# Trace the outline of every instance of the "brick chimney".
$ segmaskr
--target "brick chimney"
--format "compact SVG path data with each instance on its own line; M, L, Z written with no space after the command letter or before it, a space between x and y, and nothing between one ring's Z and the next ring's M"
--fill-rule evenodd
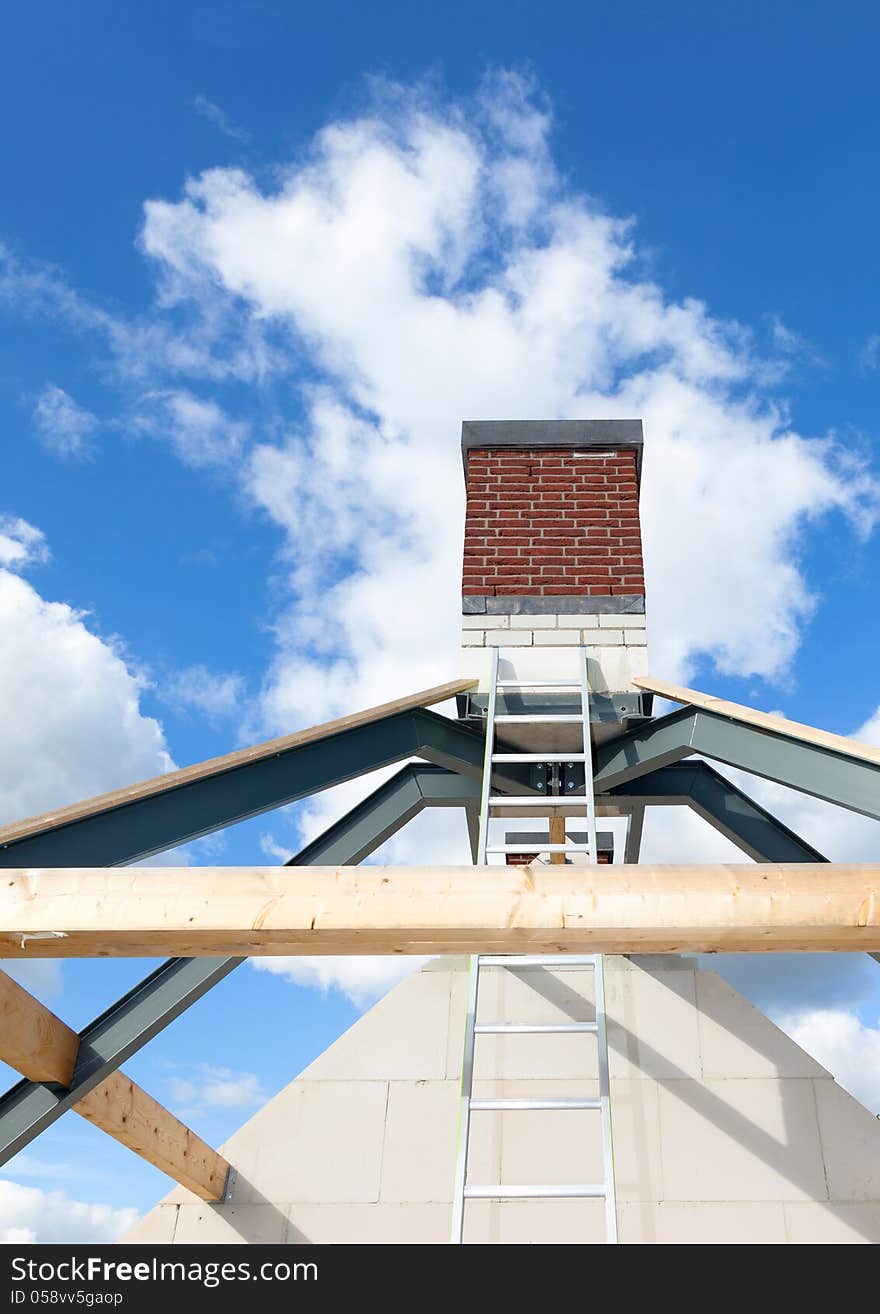
M462 591L464 673L482 676L488 665L488 649L497 643L510 667L507 673L525 678L568 676L580 644L589 647L591 685L595 691L622 692L630 690L632 676L646 672L645 592L638 507L643 429L640 420L598 420L594 421L510 421L464 422L461 431L467 495Z

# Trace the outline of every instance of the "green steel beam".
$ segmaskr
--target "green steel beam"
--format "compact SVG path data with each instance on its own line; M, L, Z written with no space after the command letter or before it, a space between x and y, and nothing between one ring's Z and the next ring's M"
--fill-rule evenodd
M0 847L0 867L43 866L112 866L135 862L240 821L413 756L458 773L478 777L482 769L482 736L476 731L424 708L397 714L320 740L284 751L271 758L243 764L222 773L173 787L164 792L137 799ZM498 770L498 788L527 789L527 770L514 766Z
M606 792L696 753L880 820L880 766L819 745L796 740L779 733L753 727L704 710L686 707L596 747L595 781L597 792Z
M688 806L757 862L826 862L824 856L707 763L695 760L661 768L616 787L605 797L618 801L625 799L641 811L646 806Z

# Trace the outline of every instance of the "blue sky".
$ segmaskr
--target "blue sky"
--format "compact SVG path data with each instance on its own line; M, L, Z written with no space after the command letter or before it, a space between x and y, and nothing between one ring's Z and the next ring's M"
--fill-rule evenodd
M643 414L646 432L644 509L653 667L658 674L879 743L876 607L880 329L877 295L874 55L880 19L870 5L531 4L234 4L71 5L12 2L0 54L4 189L0 222L0 421L3 437L0 608L7 637L0 665L7 756L0 764L0 805L7 820L454 676L462 500L457 432L462 418ZM246 965L132 1061L126 1070L216 1143L355 1018L372 986L351 970L325 991ZM0 1182L0 1225L73 1240L108 1234L162 1193L164 1179L76 1118L63 1118ZM880 1103L880 992L867 959L729 964L737 982ZM353 800L350 789L194 845L178 861L277 862ZM81 1025L148 970L149 963L80 963L38 972L30 983L71 1024ZM876 858L876 826L757 785L753 790L832 857ZM398 860L464 857L462 821L428 817L388 850ZM727 849L681 818L651 826L648 851L660 858L727 856Z

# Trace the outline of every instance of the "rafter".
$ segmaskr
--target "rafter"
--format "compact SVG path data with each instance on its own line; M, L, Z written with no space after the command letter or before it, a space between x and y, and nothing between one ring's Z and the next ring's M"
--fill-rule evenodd
M635 676L632 682L636 686L666 699L705 710L741 723L869 762L880 765L880 748L837 734L755 709L649 676Z
M116 1072L94 1087L73 1106L76 1112L205 1200L222 1199L230 1164L178 1119L122 1073ZM78 1034L6 974L0 971L0 1058L30 1079L69 1087L75 1070L80 1041Z
M0 866L120 865L150 855L409 757L422 757L438 765L476 775L482 766L482 740L477 732L426 709L426 704L445 700L473 686L474 680L458 680L331 722L175 772L0 829ZM514 770L508 773L515 784L521 783Z

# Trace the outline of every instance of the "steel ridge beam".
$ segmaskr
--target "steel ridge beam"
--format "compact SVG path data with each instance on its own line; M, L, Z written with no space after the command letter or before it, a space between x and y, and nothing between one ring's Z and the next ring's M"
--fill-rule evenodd
M616 787L609 793L608 798L628 798L637 806L688 806L754 860L760 862L826 862L827 858L706 762L697 759L667 766Z
M226 976L246 961L240 958L213 957L196 959L171 958L157 968L79 1033L80 1043L70 1088L21 1080L0 1096L0 1165L9 1160ZM330 827L292 860L299 865L345 864L359 861L426 806L435 803L442 806L466 805L468 799L479 792L478 779L456 777L444 769L416 764L404 769ZM371 804L375 801L377 827L375 844L370 845L366 833ZM396 792L400 810L397 825L393 825L389 807Z
M596 791L606 792L696 753L880 820L880 766L848 756L826 746L795 740L782 734L736 722L705 710L686 707L596 747Z
M0 867L89 865L114 866L136 861L407 758L420 757L455 772L478 776L482 769L483 741L479 732L423 708L396 714L220 773L141 799L137 799L41 833L10 842L0 849ZM526 787L527 773L512 766L499 775L499 784L518 789Z

